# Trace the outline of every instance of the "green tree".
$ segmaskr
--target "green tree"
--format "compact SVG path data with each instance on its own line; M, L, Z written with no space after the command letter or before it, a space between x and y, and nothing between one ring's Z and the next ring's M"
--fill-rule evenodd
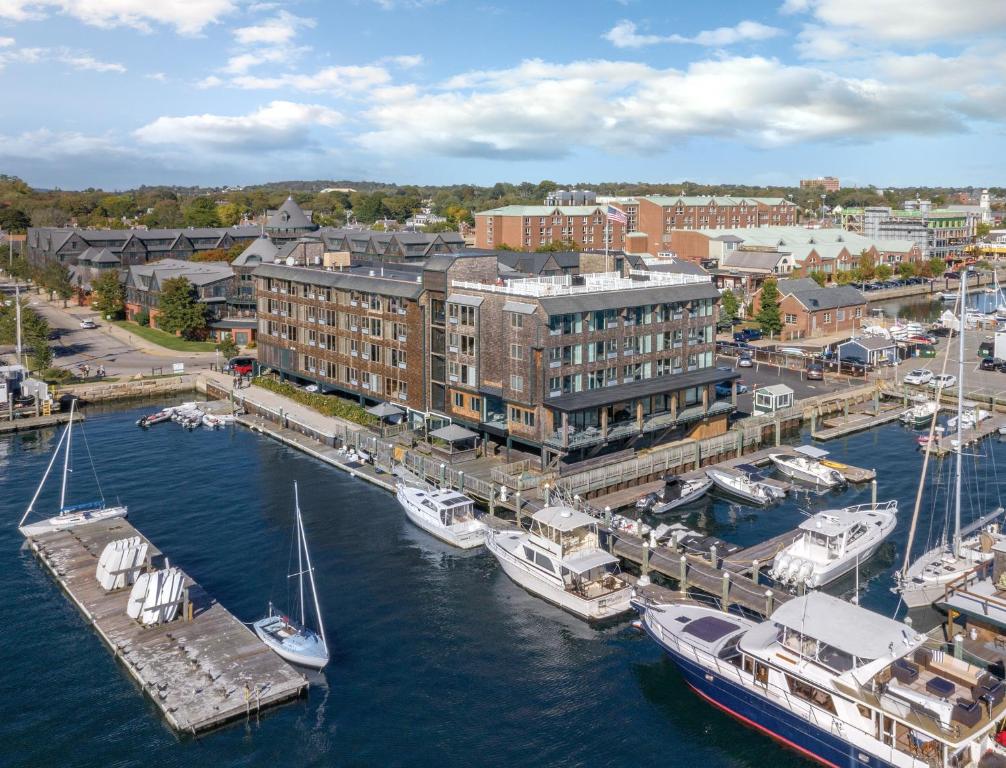
M570 239L563 239L565 240L552 241L536 248L535 252L539 253L556 252L567 252L578 251L581 249L581 245L575 241Z
M31 220L27 213L19 208L9 206L5 207L0 207L0 230L10 233L19 234L25 233L31 224Z
M876 278L882 281L890 279L893 273L892 268L887 264L881 264L876 267L875 272Z
M853 271L849 270L846 270L836 273L836 282L840 285L847 285L852 282L856 281L856 279Z
M54 261L43 269L44 286L53 294L62 299L64 308L68 299L73 295L74 289L71 275L69 270L66 265Z
M780 296L776 280L770 278L765 281L761 289L760 306L756 318L762 331L769 334L779 334L782 329L782 321L780 307Z
M152 207L151 211L143 217L143 223L152 228L177 228L182 226L184 222L183 213L177 201L169 199L164 199L156 202Z
M740 307L738 298L730 288L723 292L721 296L720 313L721 319L731 321L736 318Z
M815 281L819 286L824 287L827 281L827 275L823 271L819 270L813 270L809 273L809 277Z
M186 226L199 227L218 227L221 225L216 204L210 197L201 196L192 200L184 210L184 222Z
M118 274L117 270L111 270L98 276L92 283L92 300L91 304L98 312L100 316L107 318L117 318L123 315L125 307L125 291Z
M198 294L194 286L184 277L168 279L163 283L159 299L158 326L166 332L180 335L187 339L194 339L203 336L207 325L206 306L198 301Z
M899 263L898 268L899 276L903 279L907 279L916 275L916 266L912 263L903 261Z
M986 237L990 232L992 228L992 225L987 223L978 223L976 227L976 237L980 239Z
M859 256L858 267L862 279L867 281L875 279L876 267L873 256L864 249Z
M221 226L232 226L238 224L241 218L241 210L235 203L226 203L217 207L217 213Z
M49 335L50 329L47 321L30 307L22 307L22 338L25 349L30 350L29 361L29 368L34 371L40 371L50 367L53 355L49 343Z
M228 360L233 357L239 354L240 350L238 346L234 341L231 335L228 334L218 343L217 348L223 358Z

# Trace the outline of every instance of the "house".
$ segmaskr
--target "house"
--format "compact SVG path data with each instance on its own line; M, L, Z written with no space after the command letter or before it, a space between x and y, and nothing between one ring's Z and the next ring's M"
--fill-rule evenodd
M762 386L755 390L753 402L753 413L759 415L776 412L792 406L794 401L794 389L782 384Z
M765 279L769 277L789 275L794 269L794 261L792 255L789 251L773 249L738 249L730 252L723 257L718 268L712 271L718 289L728 289L748 295L760 288Z
M871 366L876 366L888 364L893 364L897 362L897 345L893 340L880 337L862 337L839 344L837 348L837 357L839 361L853 357L859 358Z
M850 332L861 326L862 320L866 315L867 300L860 291L850 286L831 285L823 288L810 278L779 279L777 285L780 298L780 312L783 323L781 338L785 340L803 338L841 332ZM754 295L753 299L755 312L760 311L764 284Z

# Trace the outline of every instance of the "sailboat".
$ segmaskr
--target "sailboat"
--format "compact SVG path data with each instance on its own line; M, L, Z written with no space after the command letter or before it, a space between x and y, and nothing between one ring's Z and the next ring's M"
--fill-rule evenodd
M327 665L330 657L324 630L311 561L300 511L297 484L294 482L295 500L295 521L294 525L297 548L297 571L288 576L298 578L299 604L299 622L277 612L270 601L268 616L253 623L253 629L260 639L280 656L291 663L314 669L321 669ZM307 575L317 626L317 632L307 626L304 575Z
M953 444L955 457L953 510L954 520L952 539L948 542L946 538L913 562L910 560L913 539L917 526L929 457L926 451L916 498L903 567L896 577L895 590L909 608L922 607L943 596L946 585L978 565L993 559L992 545L1002 538L997 521L1004 511L1001 506L965 527L961 525L962 466L964 437L961 433ZM958 334L958 353L959 357L956 423L963 425L964 419L965 333ZM959 308L962 319L966 311L967 284L963 279L960 283ZM931 435L935 428L935 423L931 428Z
M71 505L66 505L68 478L72 471L70 463L75 405L76 401L72 400L69 420L59 440L39 485L19 523L19 529L26 538L54 531L71 529L83 525L110 519L125 517L127 513L127 507L122 505L106 506L104 499ZM61 447L64 449L62 478L59 509L57 514L41 521L26 524L27 519L35 510L35 505L59 455Z

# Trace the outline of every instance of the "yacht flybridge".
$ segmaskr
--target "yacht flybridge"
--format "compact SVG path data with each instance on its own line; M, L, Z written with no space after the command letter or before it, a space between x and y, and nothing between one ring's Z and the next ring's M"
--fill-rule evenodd
M19 529L24 536L28 537L58 530L65 530L91 523L126 516L128 507L121 505L108 506L103 499L71 505L67 505L68 476L72 473L71 458L72 434L76 400L71 405L68 424L63 431L41 480L26 510L19 523ZM63 447L63 470L58 513L39 522L25 523L35 510L35 506L58 456Z
M598 521L592 516L565 506L549 506L534 513L528 531L488 531L485 546L497 559L504 571L512 580L532 593L584 619L600 620L615 616L630 609L630 587L618 574L618 559L601 548L598 537Z
M437 490L411 486L399 479L395 496L412 522L435 537L453 546L465 549L481 546L485 540L486 526L475 517L473 500L456 491L448 489Z
M994 738L1006 712L1003 682L981 669L924 645L926 638L907 625L818 591L783 603L766 621L756 622L687 600L658 604L634 601L644 629L678 664L688 684L705 700L810 758L829 766L869 766L873 768L966 768L980 765L1001 765L1006 756Z

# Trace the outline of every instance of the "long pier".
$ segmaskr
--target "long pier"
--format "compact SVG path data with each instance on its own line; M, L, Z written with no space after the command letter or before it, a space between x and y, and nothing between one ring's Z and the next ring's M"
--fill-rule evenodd
M28 431L56 426L69 422L69 411L65 412L57 412L47 415L19 417L11 419L7 418L0 419L0 434L6 434L23 431ZM84 416L79 412L75 412L74 421L84 421Z
M164 565L164 555L124 519L118 518L28 537L29 547L112 652L177 732L196 734L300 696L309 687L306 679L265 645L247 626L240 622L188 575L184 574L185 598L178 618L165 624L146 626L126 615L130 587L106 593L95 577L99 556L108 542L138 536L148 543L148 567Z

